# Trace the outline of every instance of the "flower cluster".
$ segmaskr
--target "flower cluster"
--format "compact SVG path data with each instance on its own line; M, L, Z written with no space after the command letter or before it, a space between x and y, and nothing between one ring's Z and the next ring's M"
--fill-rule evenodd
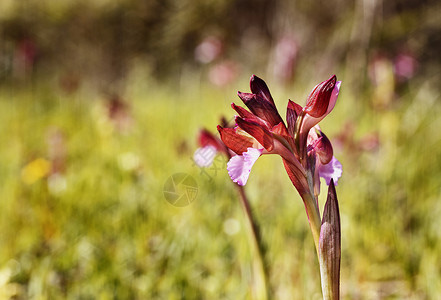
M246 184L252 167L258 158L264 154L277 154L281 156L286 170L292 182L302 197L306 194L313 194L314 198L320 193L320 177L323 177L329 186L332 178L335 184L342 173L342 167L340 163L333 155L332 144L317 124L333 110L337 100L341 83L337 80L335 75L315 87L308 97L306 106L302 107L289 99L285 123L278 112L273 99L265 82L254 74L250 80L251 93L238 92L239 97L247 107L249 111L232 103L232 107L238 114L235 119L237 125L233 128L227 128L219 125L218 130L222 140L227 147L235 153L228 163L228 172L232 180L242 186Z

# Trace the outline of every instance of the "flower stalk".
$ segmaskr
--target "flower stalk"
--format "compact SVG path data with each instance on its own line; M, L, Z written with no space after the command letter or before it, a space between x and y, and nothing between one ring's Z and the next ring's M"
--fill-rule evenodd
M240 197L241 206L245 216L246 231L252 250L251 248L253 263L253 293L255 299L264 300L270 299L268 269L268 265L266 262L266 249L260 234L260 229L252 211L243 186L237 185L237 187Z
M314 197L309 193L302 195L310 227L311 232L312 234L317 255L319 255L319 242L320 238L321 222L320 215L318 209L318 207L314 204L315 200L315 197Z

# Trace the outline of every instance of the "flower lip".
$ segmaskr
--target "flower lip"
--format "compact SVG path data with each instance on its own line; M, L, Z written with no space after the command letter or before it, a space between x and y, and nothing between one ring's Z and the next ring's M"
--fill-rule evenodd
M318 173L319 171L319 176L325 179L327 185L329 185L331 181L331 179L333 179L336 186L338 184L338 180L342 175L342 164L333 156L331 160L328 164L324 165L320 164L319 166Z
M315 87L308 97L308 99L304 111L311 116L315 118L319 118L325 115L328 111L328 107L329 107L332 94L336 85L336 75L333 75L331 78L321 83Z
M240 155L233 156L230 160L227 165L228 174L233 181L239 185L244 186L248 180L252 167L262 153L263 149L248 148L247 151Z

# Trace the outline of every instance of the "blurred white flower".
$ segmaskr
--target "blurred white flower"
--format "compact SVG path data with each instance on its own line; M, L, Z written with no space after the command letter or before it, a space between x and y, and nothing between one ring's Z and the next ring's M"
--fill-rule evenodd
M125 152L127 153L123 153L118 156L118 164L121 169L125 171L132 171L137 169L140 165L140 160L139 156L134 153L130 152Z
M228 235L234 235L238 233L240 229L240 222L237 220L233 218L228 218L230 219L225 220L223 224L223 228L225 233Z

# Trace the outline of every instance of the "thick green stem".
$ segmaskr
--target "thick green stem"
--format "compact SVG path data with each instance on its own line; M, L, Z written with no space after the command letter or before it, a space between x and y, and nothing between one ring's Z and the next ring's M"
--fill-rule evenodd
M265 258L266 250L261 237L258 225L253 215L251 207L247 198L243 186L238 186L240 196L240 200L242 208L244 212L246 221L246 230L250 244L252 248L253 260L253 269L254 283L253 290L255 298L261 300L265 300L270 299L267 264L265 262Z
M302 195L307 214L310 227L312 233L315 246L317 254L318 259L319 257L319 241L320 237L321 221L320 216L318 208L316 204L317 203L315 198L312 193L310 194L306 194Z

